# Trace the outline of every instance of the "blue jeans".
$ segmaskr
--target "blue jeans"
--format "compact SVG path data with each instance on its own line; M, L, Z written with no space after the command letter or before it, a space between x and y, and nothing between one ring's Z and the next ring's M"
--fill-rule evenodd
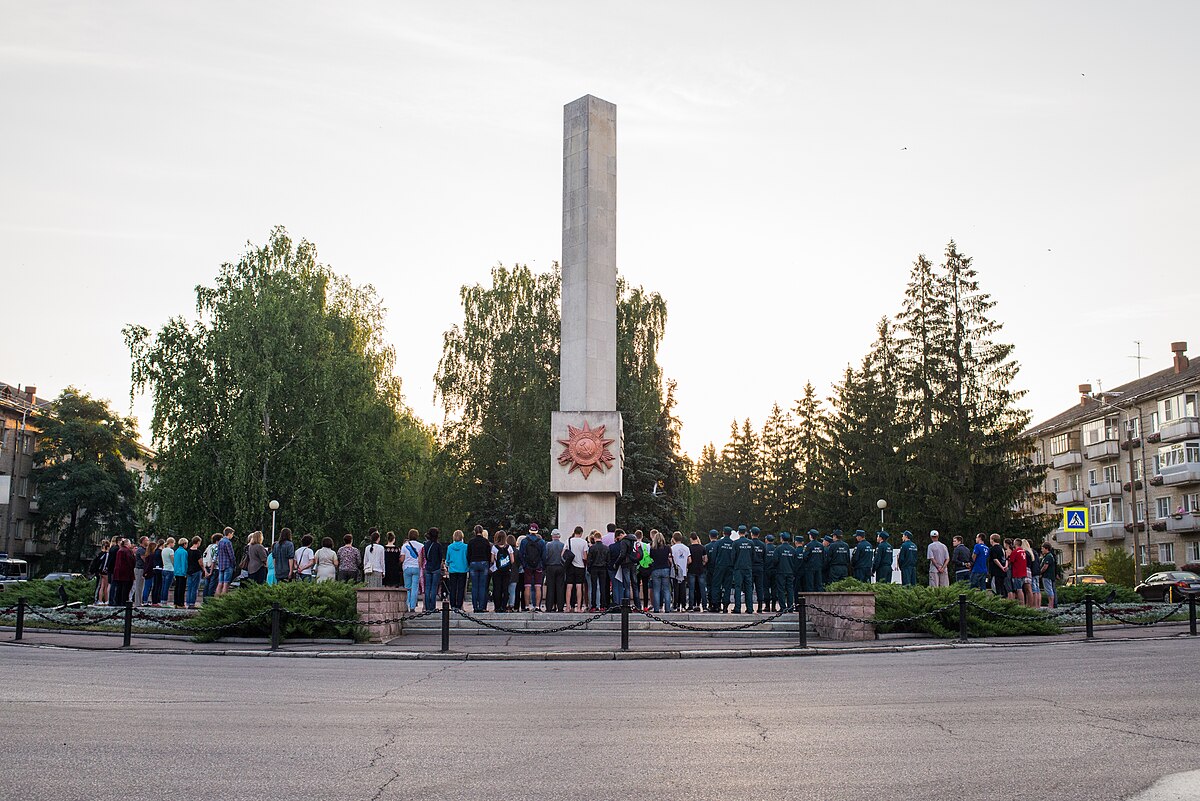
M655 612L666 612L671 610L671 587L670 570L665 567L651 571L651 604Z
M516 609L517 587L518 585L516 576L517 570L510 570L510 579L507 589L508 597L507 610L511 612Z
M409 603L410 609L419 597L420 577L421 569L417 566L410 567L406 566L403 570L405 586L407 590L407 598L410 599Z
M142 591L141 603L146 604L154 593L154 588L156 585L156 581L158 574L153 571L144 575L144 581ZM157 596L153 600L157 602Z
M185 596L185 604L190 607L195 606L201 577L202 573L198 571L187 575L186 591Z
M471 596L473 611L477 613L486 612L487 604L488 570L489 562L470 562L469 567L471 590Z
M158 602L163 603L167 602L172 586L173 588L175 573L172 571L163 571L161 574L161 594Z
M626 598L626 589L623 580L623 572L615 569L610 569L609 573L612 589L612 605L616 607L622 606Z
M970 575L970 586L972 589L985 590L987 583L987 573L980 573L972 572Z
M425 571L425 612L434 608L437 602L437 595L441 579L441 571ZM416 602L414 599L409 605L411 609L415 609Z
M205 580L204 597L207 598L214 597L219 577L215 566Z

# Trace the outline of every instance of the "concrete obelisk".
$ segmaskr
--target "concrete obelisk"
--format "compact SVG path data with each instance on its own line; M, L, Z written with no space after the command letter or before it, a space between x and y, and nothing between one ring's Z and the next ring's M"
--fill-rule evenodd
M560 362L560 410L552 415L551 448L551 490L558 498L558 524L565 540L576 525L584 526L585 534L615 522L616 501L622 490L623 446L621 415L616 410L616 265L615 261L616 189L616 106L589 94L564 106L564 131L561 345Z

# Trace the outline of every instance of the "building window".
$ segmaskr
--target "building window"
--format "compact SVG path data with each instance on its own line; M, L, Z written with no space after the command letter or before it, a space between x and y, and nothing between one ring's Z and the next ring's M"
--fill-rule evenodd
M1135 522L1141 523L1145 521L1145 513L1146 509L1144 501L1138 501L1135 506Z
M1138 459L1133 462L1133 480L1138 481L1143 480L1144 476L1144 468L1142 459Z
M1196 562L1200 561L1200 541L1194 541L1190 542L1187 542L1185 546L1186 557L1188 562Z
M20 477L18 484L18 495L23 498L27 497L28 493L28 485L29 481L28 477Z
M1130 429L1132 429L1133 435L1132 439L1138 439L1141 435L1141 420L1140 415L1136 417L1131 417L1127 420L1127 424Z
M1190 441L1185 443L1177 443L1159 448L1156 459L1159 469L1191 463L1200 463L1200 441Z
M1074 432L1067 432L1055 436L1050 439L1050 452L1052 457L1078 449L1078 439L1074 436Z
M1104 467L1103 472L1105 482L1121 482L1120 467L1119 465L1112 465Z
M1143 566L1148 565L1148 546L1142 544L1139 548L1139 564Z
M1081 430L1083 442L1088 445L1096 444L1101 442L1119 439L1119 416L1113 415L1101 420L1093 421L1083 425Z
M1091 506L1091 522L1093 525L1114 522L1120 522L1122 519L1122 503L1118 500L1109 499L1107 500L1092 502Z
M1171 505L1171 497L1159 497L1155 499L1156 509L1156 518L1161 520L1170 516L1171 512L1170 503Z
M1079 474L1077 473L1068 476L1068 489L1075 491L1080 490L1080 482L1081 478Z
M1060 492L1060 478L1053 478L1051 482L1052 484L1052 492L1056 493Z
M1161 563L1165 563L1174 564L1174 543L1163 543L1158 545L1158 561Z
M1183 496L1183 503L1182 505L1184 510L1194 513L1200 512L1200 493L1188 493Z
M1097 471L1094 469L1088 469L1088 482L1089 486L1095 486L1097 483Z
M1076 549L1075 566L1076 570L1082 570L1086 568L1087 562L1085 551L1084 549Z
M1158 411L1152 411L1149 415L1149 421L1150 433L1157 433L1159 430L1159 422L1160 416Z

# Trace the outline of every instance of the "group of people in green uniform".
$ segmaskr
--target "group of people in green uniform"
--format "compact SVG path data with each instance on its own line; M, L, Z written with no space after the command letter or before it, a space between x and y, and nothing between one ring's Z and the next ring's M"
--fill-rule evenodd
M763 535L759 527L741 526L709 531L709 542L705 544L706 560L707 607L710 612L761 613L785 610L795 606L797 593L824 592L826 585L851 576L861 582L892 583L893 551L887 531L875 533L875 545L871 544L865 531L856 530L853 544L847 541L839 528L823 536L815 528L795 537L789 532ZM903 584L916 584L917 549L910 532L904 531L898 562Z

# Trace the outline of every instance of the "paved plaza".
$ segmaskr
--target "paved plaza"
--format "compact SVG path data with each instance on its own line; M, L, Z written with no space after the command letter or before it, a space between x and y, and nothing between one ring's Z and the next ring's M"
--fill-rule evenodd
M1166 776L1200 768L1200 739L1181 724L1200 714L1195 680L1196 640L1184 638L1033 647L849 654L833 658L643 662L496 663L323 659L254 659L0 646L0 665L9 679L0 709L5 725L5 798L41 799L114 797L157 800L167 795L159 781L147 781L146 765L170 766L169 783L212 798L445 799L711 799L1022 798L1036 785L1038 797L1128 798ZM1193 788L1192 777L1171 780Z

